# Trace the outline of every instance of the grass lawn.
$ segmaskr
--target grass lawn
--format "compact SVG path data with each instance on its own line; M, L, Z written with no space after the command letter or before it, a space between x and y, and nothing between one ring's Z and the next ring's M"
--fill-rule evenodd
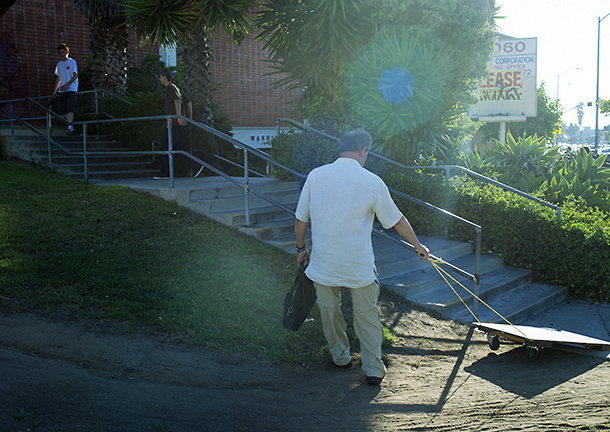
M0 295L18 302L21 309L60 309L78 317L121 320L131 327L146 326L152 332L160 331L175 334L191 342L232 354L245 355L264 362L313 362L327 355L316 305L313 312L314 321L294 334L282 327L283 300L296 274L295 257L176 205L123 187L96 186L83 181L72 179L32 164L13 161L1 161L0 169Z

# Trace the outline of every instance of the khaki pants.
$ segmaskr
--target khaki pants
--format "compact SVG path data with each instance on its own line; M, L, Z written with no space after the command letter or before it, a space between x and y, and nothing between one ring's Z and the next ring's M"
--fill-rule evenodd
M383 338L383 332L377 307L377 302L379 294L379 282L375 282L363 288L350 289L353 305L353 322L355 331L361 346L362 370L370 377L384 377L387 369L381 359L381 346ZM317 302L320 310L324 333L328 343L330 353L335 364L344 365L350 362L350 346L346 331L346 324L341 309L341 292L340 287L330 287L314 282L317 293Z

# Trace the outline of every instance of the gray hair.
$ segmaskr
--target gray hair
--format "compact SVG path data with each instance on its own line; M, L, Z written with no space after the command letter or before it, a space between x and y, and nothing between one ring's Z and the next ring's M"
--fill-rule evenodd
M370 149L372 142L372 137L367 131L363 130L356 130L344 133L341 137L339 147L339 154L350 151L359 152L361 149L367 147L367 153Z

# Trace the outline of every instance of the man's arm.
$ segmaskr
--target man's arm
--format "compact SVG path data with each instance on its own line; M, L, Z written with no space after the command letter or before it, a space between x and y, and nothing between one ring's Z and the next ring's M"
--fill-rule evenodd
M305 246L305 239L307 231L307 223L297 219L295 221L295 232L296 244L297 248ZM310 253L306 248L305 250L297 254L297 267L305 260L306 261L305 265L307 265L310 259Z
M412 227L403 215L398 223L394 227L400 236L404 238L412 244L422 260L429 260L430 252L428 248L420 243Z
M180 103L179 99L174 99L175 112L176 114L180 114ZM186 121L184 119L178 118L177 120L179 124L179 125L184 126L186 125Z
M59 88L60 82L60 77L58 76L56 76L56 80L53 91L51 97L51 98L55 98L56 95Z

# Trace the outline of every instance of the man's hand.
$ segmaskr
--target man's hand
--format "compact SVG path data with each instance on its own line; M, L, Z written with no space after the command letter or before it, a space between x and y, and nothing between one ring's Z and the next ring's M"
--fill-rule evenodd
M310 254L309 250L305 249L305 251L298 253L296 262L297 264L297 268L303 261L306 268L310 260Z
M430 252L427 246L423 245L420 244L419 248L417 249L416 250L418 254L422 260L428 260L430 257Z

